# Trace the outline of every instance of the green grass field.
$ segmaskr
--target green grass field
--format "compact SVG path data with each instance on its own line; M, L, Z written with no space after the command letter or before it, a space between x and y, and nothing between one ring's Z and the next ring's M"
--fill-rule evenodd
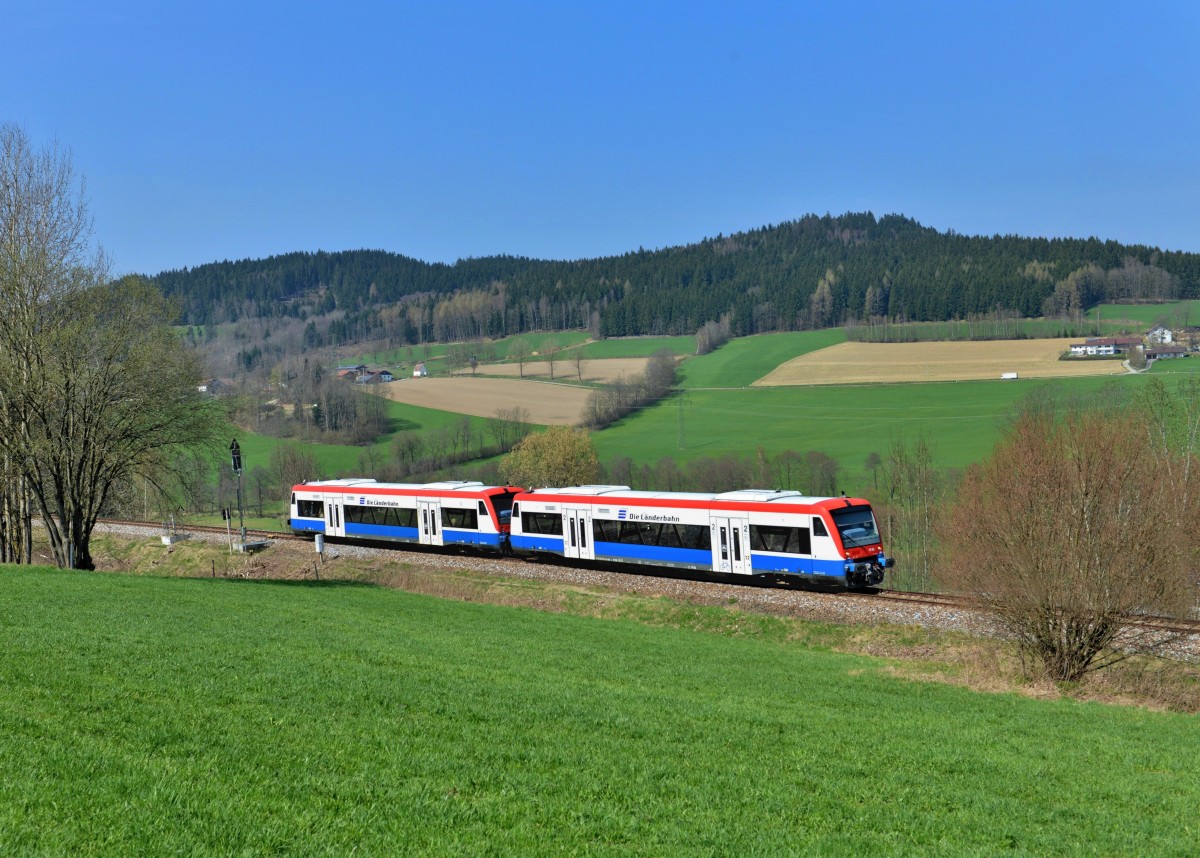
M681 462L700 456L717 456L732 452L753 453L759 446L772 455L784 450L826 452L843 464L848 489L860 490L868 477L861 469L868 454L874 451L885 457L894 437L914 442L922 433L931 443L938 467L962 467L987 457L999 436L1000 422L1023 396L1047 384L1063 391L1094 392L1113 384L1119 390L1138 389L1145 380L1134 375L1111 378L1087 378L1018 382L988 381L877 385L821 386L802 388L751 388L735 390L689 390L684 397L683 416L684 449L679 449L679 396L660 403L592 436L602 459L626 455L638 462L651 462L668 455Z
M1103 320L1125 320L1136 321L1148 328L1155 324L1165 321L1181 325L1200 325L1200 299L1162 304L1103 304L1089 311L1089 318L1094 318L1098 315Z
M840 329L769 334L733 339L714 352L687 360L681 366L682 386L686 388L738 388L747 386L788 360L845 341L845 333Z
M665 349L677 355L684 356L692 355L696 348L696 338L692 336L675 336L671 337L630 337L600 340L587 343L583 348L584 357L591 359L648 357L660 350Z
M1041 701L906 681L887 675L886 662L801 646L771 634L740 637L441 600L362 586L131 577L0 568L0 848L6 854L663 854L1191 854L1198 836L1197 718L1100 705Z

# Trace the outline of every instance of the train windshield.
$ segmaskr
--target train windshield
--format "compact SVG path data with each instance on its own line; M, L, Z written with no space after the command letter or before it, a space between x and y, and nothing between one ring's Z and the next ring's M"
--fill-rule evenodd
M490 499L493 505L499 520L501 524L509 524L511 519L511 512L515 493L506 493L500 494L492 495Z
M843 546L847 548L867 546L877 544L881 541L871 509L867 507L853 507L832 511L833 518L842 540Z

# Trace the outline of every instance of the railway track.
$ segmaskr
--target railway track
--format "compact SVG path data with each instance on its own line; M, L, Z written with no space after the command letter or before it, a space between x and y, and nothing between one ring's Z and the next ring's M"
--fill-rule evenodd
M747 578L743 576L725 576L717 579L712 574L679 570L657 570L653 573L623 564L583 563L568 561L558 564L548 564L497 554L486 557L490 564L511 568L516 575L527 577L531 568L554 568L590 569L602 572L613 572L645 579L659 579L766 589L802 592L878 606L889 604L900 606L927 607L957 612L982 613L987 609L976 599L948 594L914 592L875 588L863 591L838 591L801 587L767 578ZM1200 636L1200 619L1132 616L1126 621L1131 625L1175 634ZM398 550L430 557L461 557L464 553L461 549L405 546L399 548L389 543L362 545L358 543L342 543L331 539L330 546L337 547L349 545L393 551ZM293 542L309 542L310 538L283 531L246 529L247 539ZM162 523L131 520L103 519L101 524L143 529L162 533L166 531ZM212 525L188 525L183 531L225 537L231 533L227 527ZM237 531L232 531L234 538L239 535Z
M910 604L915 604L960 609L976 610L980 609L978 602L967 597L943 594L892 590L881 588L875 588L868 591L852 591L842 594L850 598L868 598L878 600L886 600Z

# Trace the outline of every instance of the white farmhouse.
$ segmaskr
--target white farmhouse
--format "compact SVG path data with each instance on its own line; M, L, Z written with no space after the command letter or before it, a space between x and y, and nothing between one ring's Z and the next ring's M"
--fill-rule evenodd
M1163 325L1159 324L1154 326L1146 333L1145 338L1148 343L1152 345L1168 345L1174 342L1174 334L1172 330Z

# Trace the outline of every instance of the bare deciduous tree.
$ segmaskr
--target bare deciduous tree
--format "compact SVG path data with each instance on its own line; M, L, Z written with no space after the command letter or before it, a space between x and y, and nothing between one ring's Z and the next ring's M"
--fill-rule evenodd
M524 378L524 365L530 356L530 348L526 339L522 337L518 337L513 339L509 345L507 354L510 359L515 360L518 364L520 378Z
M167 326L174 313L158 292L138 277L112 284L103 252L94 247L86 200L68 154L53 146L37 153L21 129L0 126L0 448L13 481L5 484L6 493L16 488L20 497L3 505L21 509L19 541L27 544L31 507L41 516L57 565L91 568L90 535L103 506L121 488L141 476L164 486L184 450L214 440L220 416L198 396L201 367Z
M1196 602L1198 534L1194 480L1179 479L1183 466L1176 450L1154 450L1133 411L1105 414L1079 409L1058 416L1043 409L1027 412L1016 419L988 462L969 470L954 508L939 530L947 561L938 576L950 588L979 596L1010 632L1022 649L1054 680L1069 681L1138 652L1165 644L1164 634L1128 624L1133 615L1185 614Z
M523 406L514 406L506 408L498 409L495 418L489 420L489 429L500 452L507 452L528 434L531 429L530 414L529 409Z
M269 469L273 479L285 498L290 493L293 486L300 483L320 478L320 467L314 454L304 446L294 443L284 443L274 448L270 455Z
M915 590L928 590L931 586L935 555L934 534L935 517L947 494L944 477L934 467L934 454L928 439L923 435L910 443L898 437L892 440L880 481L884 499L877 510L886 543L898 558L896 569L890 574L893 586Z

